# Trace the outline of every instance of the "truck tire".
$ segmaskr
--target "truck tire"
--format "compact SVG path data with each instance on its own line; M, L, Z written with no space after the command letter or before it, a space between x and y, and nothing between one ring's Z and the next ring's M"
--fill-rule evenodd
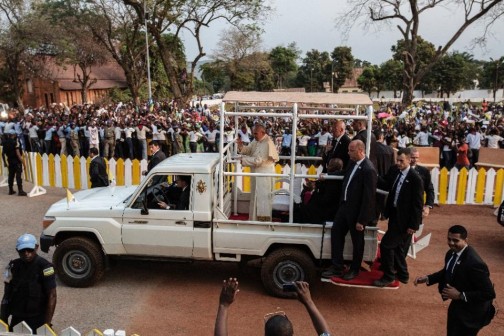
M57 276L62 282L71 287L89 287L93 285L104 275L105 269L105 259L103 253L98 245L90 239L82 237L74 237L65 240L58 245L53 256L53 262L55 266Z
M311 284L315 278L316 272L315 266L313 260L302 250L294 248L280 248L270 253L266 258L261 268L261 278L263 285L268 293L273 296L284 298L291 298L295 297L292 292L287 292L283 291L283 284L290 283L297 281L305 281Z

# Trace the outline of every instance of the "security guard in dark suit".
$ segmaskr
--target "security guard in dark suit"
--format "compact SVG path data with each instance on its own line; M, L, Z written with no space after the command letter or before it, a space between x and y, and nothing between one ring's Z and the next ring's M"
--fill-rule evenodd
M6 167L8 167L8 177L9 195L15 194L13 186L15 177L18 188L18 196L25 196L28 194L23 191L22 180L22 174L24 162L22 156L20 143L19 142L15 130L11 129L7 135L6 140L3 145L4 149L3 153L4 165Z
M448 310L447 331L447 336L475 336L485 326L489 324L495 315L496 310L492 303L496 296L495 290L490 278L490 273L486 264L473 247L467 243L467 231L462 225L453 225L448 231L447 239L450 250L446 253L443 267L439 271L429 275L418 276L415 280L414 285L425 283L429 286L436 284L443 300L451 300Z
M9 316L12 316L9 326L12 332L12 327L23 321L27 323L34 333L40 327L45 324L52 326L51 323L55 309L57 300L56 286L54 269L52 264L43 258L37 255L38 244L36 238L30 234L24 234L17 239L16 249L20 258L10 261L4 274L5 289L3 298L1 304L1 310L0 319L7 323Z

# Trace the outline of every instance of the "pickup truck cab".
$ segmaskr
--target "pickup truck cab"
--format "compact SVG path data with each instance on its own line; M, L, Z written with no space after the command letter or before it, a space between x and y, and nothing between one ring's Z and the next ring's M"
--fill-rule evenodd
M40 250L47 252L55 245L53 260L59 280L70 286L84 287L93 285L104 275L109 258L139 258L168 260L172 259L212 261L224 261L242 263L253 261L261 268L262 283L269 294L287 298L293 294L282 291L283 284L301 280L313 283L316 279L317 267L329 263L331 222L322 225L293 222L294 184L306 176L298 173L280 174L271 177L291 182L282 195L288 199L289 220L265 222L247 220L240 209L247 209L247 195L238 181L240 176L255 175L242 172L239 162L235 159L236 147L234 142L224 145L222 140L224 125L221 121L220 153L183 153L169 157L152 169L139 186L112 186L81 191L74 194L75 203L64 199L52 205L44 216ZM374 262L377 250L377 229L369 226L366 230L365 261ZM168 209L160 207L159 202L176 205L183 192L189 193L189 203L186 210L172 206ZM294 101L287 109L285 116L297 118L297 105ZM349 261L352 256L352 245L348 235L344 255ZM189 183L185 190L181 190L173 182L183 177ZM221 120L228 115L223 102L221 106ZM335 103L339 95L325 94ZM310 102L319 99L316 94L311 94ZM274 97L268 94L265 101L272 102ZM241 112L242 115L251 115L255 112ZM356 99L370 102L368 97ZM290 161L295 165L294 153ZM329 98L322 98L322 102L327 103ZM296 122L292 122L295 134ZM303 95L296 93L296 99Z

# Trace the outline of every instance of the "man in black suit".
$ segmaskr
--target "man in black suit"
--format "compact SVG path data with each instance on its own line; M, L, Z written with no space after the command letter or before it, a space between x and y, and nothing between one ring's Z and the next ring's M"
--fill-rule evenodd
M388 172L390 168L395 165L395 158L396 154L393 148L384 144L384 137L383 133L381 129L377 129L373 132L377 140L377 162L376 169L379 176L384 177ZM376 193L376 225L384 209L385 205L386 198L384 194Z
M154 167L165 159L166 159L166 156L163 151L160 150L160 143L156 140L154 140L150 142L149 146L152 154L148 163L147 169L148 170L143 172L143 175L147 175Z
M166 159L166 156L162 150L160 150L161 144L156 140L154 140L150 142L149 146L152 154L148 163L147 170L142 172L143 175L147 175L153 168L165 159ZM153 178L153 184L160 184L158 183L166 182L165 178L166 177L161 175Z
M338 121L334 122L332 127L333 139L330 146L326 146L326 150L323 156L323 173L327 172L327 166L330 160L336 158L343 160L343 168L345 171L348 166L349 158L348 148L350 141L350 139L346 133L346 126L343 120Z
M387 232L381 240L380 247L383 275L381 279L375 281L374 285L380 287L384 287L393 282L395 278L406 284L409 280L409 275L406 260L406 254L404 250L406 247L406 242L411 240L411 235L415 233L418 229L421 222L423 203L423 183L420 177L415 170L410 168L410 152L409 148L404 148L399 151L397 158L397 165L390 168L385 179L380 178L379 188L390 191L389 192L384 212L384 217L389 219Z
M188 210L190 203L190 192L191 176L185 175L181 175L176 178L176 185L181 191L179 199L173 204L168 204L165 202L158 202L159 207L163 209L182 210Z
M89 173L91 184L91 188L101 187L108 186L109 184L108 176L104 159L98 155L98 148L89 148L89 155L91 159L89 169Z
M350 231L353 247L353 259L349 270L342 278L349 281L358 275L363 257L364 247L364 228L375 218L375 195L377 179L376 171L370 160L365 157L365 147L363 142L359 140L354 140L350 142L348 151L351 162L345 174L342 185L342 189L339 207L335 217L331 232L332 266L322 274L323 277L330 278L336 276L342 276L344 267L343 252L346 234Z
M352 140L360 140L366 145L368 140L367 137L367 120L361 119L357 119L352 122L352 128L356 133ZM371 131L370 148L369 158L376 169L378 164L377 159L377 141L375 135Z
M444 267L439 271L435 273L418 277L414 281L415 285L425 283L429 286L438 283L438 288L443 300L452 300L448 309L447 336L466 336L477 335L480 329L489 324L496 312L492 302L496 295L487 266L475 250L467 242L467 231L462 225L453 225L448 232L448 245L450 250L446 253Z

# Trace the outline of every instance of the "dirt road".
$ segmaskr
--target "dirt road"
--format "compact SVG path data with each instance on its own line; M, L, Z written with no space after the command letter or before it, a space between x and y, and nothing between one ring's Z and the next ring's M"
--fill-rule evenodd
M71 325L83 333L95 328L100 330L126 328L127 334L137 333L142 336L159 335L212 335L221 281L230 276L239 278L241 290L236 301L231 308L229 320L230 335L262 335L263 315L283 309L293 322L296 335L314 335L309 317L298 301L268 297L263 290L257 270L249 269L241 272L235 264L221 263L164 263L129 261L121 261L108 271L104 279L93 288L81 289L69 288L61 284L58 288L58 302L54 322L57 332ZM441 335L445 334L446 316L448 303L441 300L435 287L403 285L397 290L343 288L318 282L312 286L312 294L319 308L326 318L334 335ZM411 277L435 271L441 267L446 249L446 231L453 224L462 224L468 228L470 244L474 246L489 266L496 291L499 304L504 293L504 228L497 224L491 208L483 206L444 206L435 208L427 220L425 232L433 232L431 244L427 249L419 253L416 260L408 259ZM0 225L2 232L0 239L0 264L4 265L17 255L14 248L16 238L23 233L30 232L38 235L41 230L41 220L46 209L55 201L64 197L64 190L49 188L49 194L35 198L24 198L7 195L7 188L0 188ZM501 312L479 335L504 335L504 313Z

